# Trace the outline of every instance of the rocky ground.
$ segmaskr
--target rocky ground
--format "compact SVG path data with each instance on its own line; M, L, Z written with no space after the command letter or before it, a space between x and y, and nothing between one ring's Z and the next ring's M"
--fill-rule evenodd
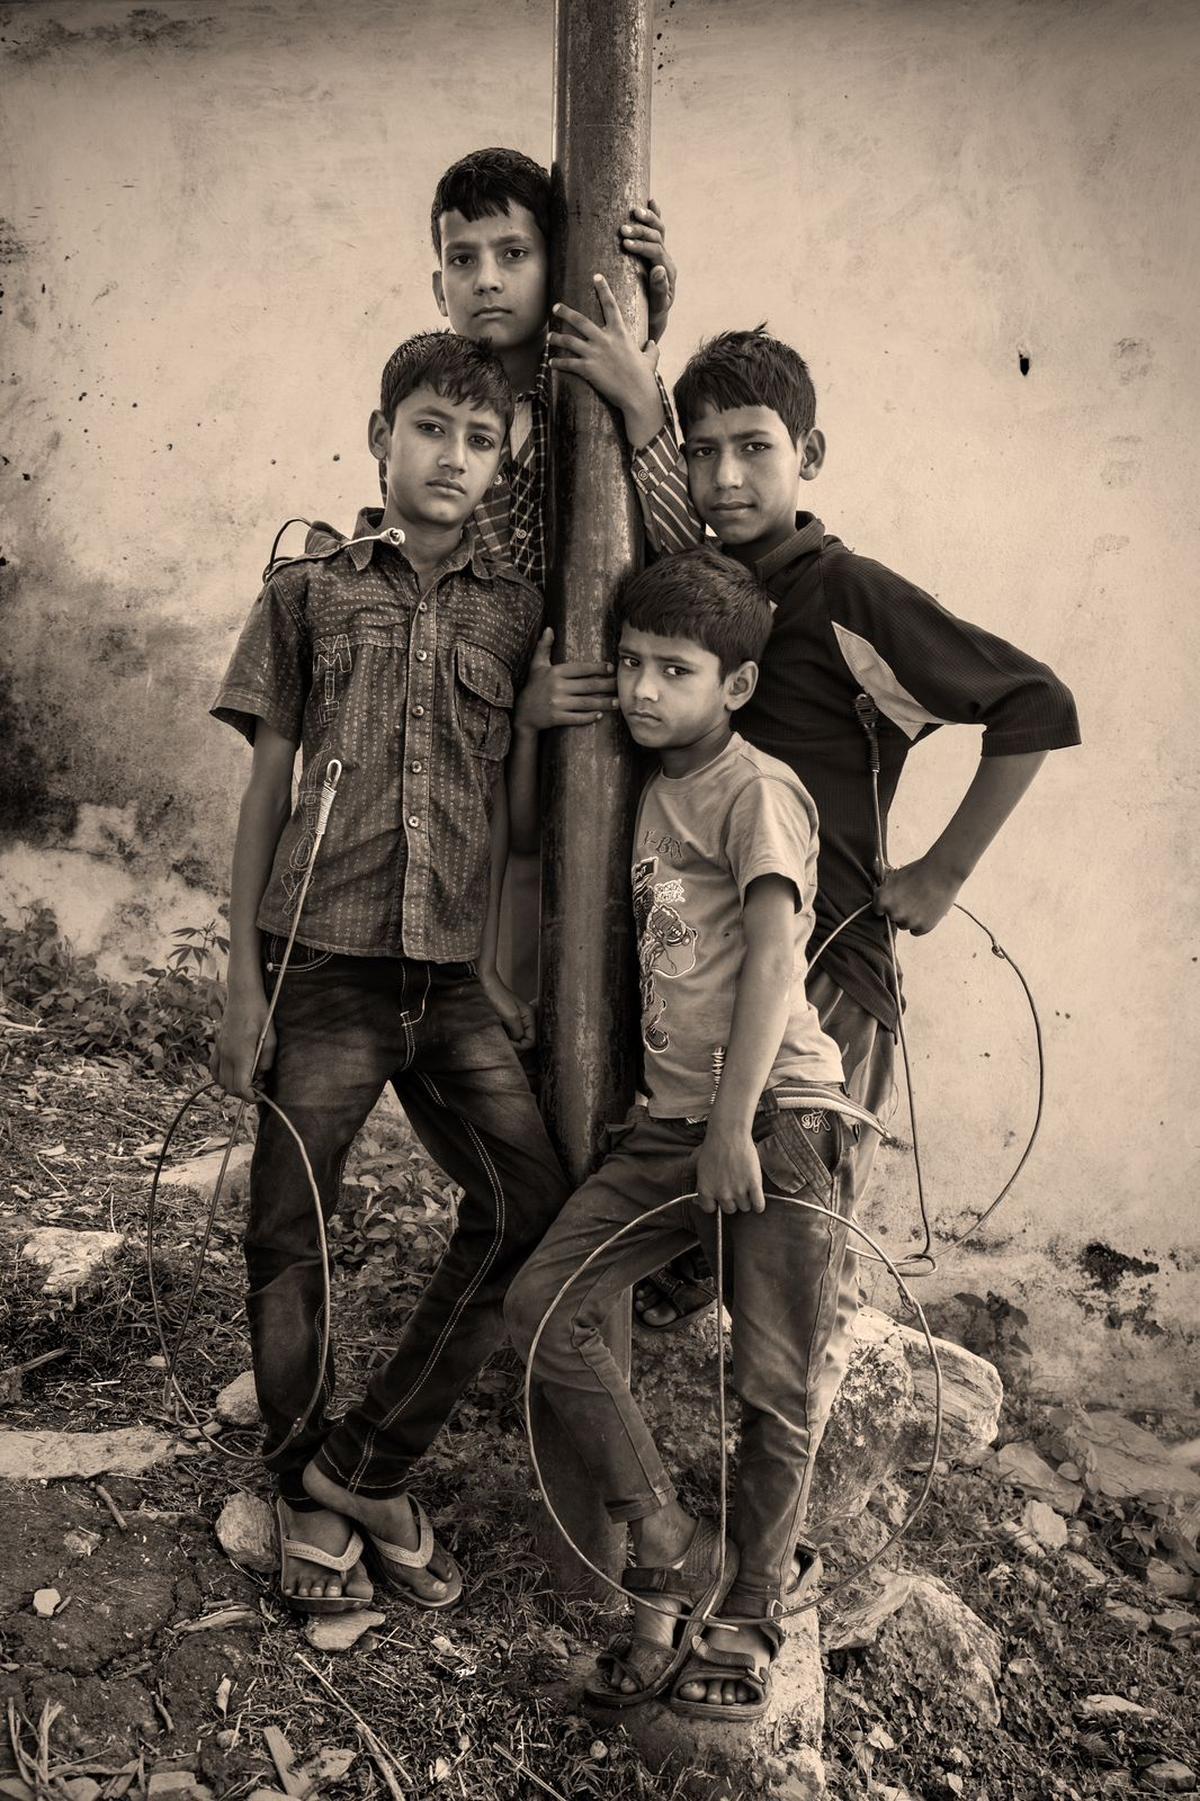
M217 1401L246 1369L235 1187L214 1232L182 1371L196 1419L166 1397L145 1269L146 1200L153 1150L185 1089L115 1053L106 1059L66 1052L28 1011L0 1014L0 1150L6 1180L0 1256L0 1667L9 1710L0 1740L0 1796L312 1796L611 1797L740 1796L746 1786L694 1769L651 1775L619 1725L584 1717L571 1678L606 1623L594 1607L556 1599L530 1535L531 1503L515 1364L503 1357L482 1375L429 1459L419 1491L471 1576L466 1605L447 1619L391 1603L351 1650L326 1648L281 1608L272 1590L244 1383ZM754 1779L779 1795L972 1801L1194 1792L1200 1761L1200 1479L1168 1442L1196 1429L1193 1420L1158 1421L1154 1438L1108 1415L1058 1412L1030 1396L1020 1340L1001 1306L968 1299L943 1310L937 1329L999 1360L1009 1388L999 1450L941 1467L931 1500L905 1542L824 1610L825 1728L821 1754L801 1781L786 1758ZM436 1260L453 1199L393 1117L377 1114L358 1145L335 1238L341 1391L354 1392ZM156 1256L169 1330L179 1318L204 1218L203 1194L187 1184L165 1191ZM876 1550L910 1502L919 1477L901 1468L850 1527L830 1523L831 1576ZM190 1115L177 1146L180 1162L212 1154L224 1117L207 1103ZM71 1264L81 1232L95 1234L96 1269Z

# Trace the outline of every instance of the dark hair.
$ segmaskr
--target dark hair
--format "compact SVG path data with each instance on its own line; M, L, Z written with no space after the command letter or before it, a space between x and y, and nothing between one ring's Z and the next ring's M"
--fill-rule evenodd
M770 335L763 324L750 331L727 331L703 343L689 360L673 391L681 429L685 436L690 424L705 407L723 411L751 405L773 409L785 423L794 444L814 426L816 409L815 391L807 364L793 348Z
M617 622L658 636L690 639L718 657L723 678L747 660L759 661L772 629L772 609L768 596L756 579L737 562L706 546L664 557L626 579L619 593L615 610Z
M529 210L547 242L550 235L551 199L550 175L543 167L521 152L497 146L472 152L445 171L437 184L431 210L431 234L435 253L441 258L441 216L448 211L456 211L469 221L508 212L514 202Z
M444 398L456 402L472 401L497 412L507 432L514 410L514 398L510 383L499 360L486 344L446 330L420 333L406 339L390 356L381 377L380 409L391 423L398 404L419 387L428 386Z

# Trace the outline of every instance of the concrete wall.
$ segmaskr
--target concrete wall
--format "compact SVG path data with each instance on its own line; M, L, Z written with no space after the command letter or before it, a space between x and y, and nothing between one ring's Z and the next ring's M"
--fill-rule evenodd
M992 1291L1028 1308L1040 1379L1088 1395L1200 1405L1193 1095L1197 1086L1194 804L1195 502L1196 64L1200 24L1186 0L816 0L800 5L670 0L660 14L654 182L684 274L666 357L669 374L701 333L765 318L811 357L832 450L825 474L804 496L842 536L1053 663L1077 690L1088 748L1056 756L965 896L1025 968L1042 1010L1050 1077L1043 1142L1005 1212L931 1287ZM280 519L295 511L345 522L375 490L363 432L380 364L398 336L434 321L425 212L442 165L483 142L549 154L550 18L543 0L497 8L472 1L164 5L28 4L5 11L3 160L13 215L4 236L3 808L2 906L49 895L71 934L113 957L209 917L223 878L245 753L204 711ZM911 1035L934 1210L942 1229L961 1230L1007 1170L1033 1110L1032 1040L1015 982L956 918L908 953ZM920 747L896 803L893 852L921 850L968 780L977 745L961 730ZM911 1177L893 1156L870 1217L908 1243Z

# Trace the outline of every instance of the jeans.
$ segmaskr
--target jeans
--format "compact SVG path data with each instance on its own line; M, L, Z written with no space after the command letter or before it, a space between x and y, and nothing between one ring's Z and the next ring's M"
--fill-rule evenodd
M733 1317L733 1385L743 1405L738 1489L731 1515L731 1533L740 1550L739 1578L724 1611L756 1617L779 1610L811 1484L826 1346L837 1315L841 1269L853 1202L853 1130L833 1111L784 1109L782 1088L765 1094L754 1126L765 1188L828 1206L839 1219L769 1200L764 1211L723 1217L726 1295ZM683 1201L603 1251L555 1308L537 1345L533 1371L592 1473L613 1520L645 1519L675 1494L645 1421L600 1331L616 1296L697 1240L715 1258L716 1218ZM510 1291L504 1312L516 1347L528 1362L535 1332L562 1286L613 1232L695 1186L695 1163L706 1124L653 1118L640 1106L612 1134L610 1153L597 1173L574 1194Z
M842 1055L844 1079L848 1095L886 1124L894 1111L896 1100L894 1077L895 1038L889 1030L838 985L822 968L810 972L806 986L809 1001L816 1007L822 1029L835 1041ZM860 1260L854 1247L862 1242L852 1236L842 1263L837 1312L820 1381L820 1414L822 1431L847 1368L852 1345L852 1324L861 1300ZM862 1204L881 1138L873 1129L863 1127L853 1148L855 1204Z
M321 1257L310 1187L292 1136L271 1111L262 1107L251 1172L249 1224L244 1242L249 1280L248 1307L256 1385L266 1428L265 1457L288 1504L311 1509L300 1476L312 1457L331 1479L367 1497L388 1497L403 1491L409 1469L435 1437L461 1393L503 1338L502 1303L508 1283L557 1215L569 1190L514 1051L470 963L436 964L406 959L343 956L297 945L282 986L275 1018L278 1044L264 1089L294 1124L309 1156L326 1220L337 1208L342 1173L351 1142L390 1080L419 1139L439 1166L465 1190L449 1244L387 1363L373 1374L362 1401L331 1426L326 1413L335 1388L331 1355L319 1404L299 1435L283 1444L317 1381L322 1291ZM267 956L279 956L279 941L270 939Z

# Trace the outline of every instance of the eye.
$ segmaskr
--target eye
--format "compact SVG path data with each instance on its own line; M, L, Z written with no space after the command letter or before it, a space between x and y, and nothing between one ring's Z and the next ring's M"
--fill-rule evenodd
M476 434L471 439L472 446L476 449L486 453L495 449L495 441L484 435Z
M472 260L469 253L453 253L447 260L450 267L464 267Z
M433 435L441 435L442 428L437 422L429 420L420 420L416 422L416 429L421 433Z
M673 678L686 676L690 671L684 666L669 663L664 666L664 673Z
M639 666L638 659L630 653L622 653L619 653L619 663L621 667L628 669L633 669Z
M508 260L524 260L530 253L526 249L518 247L510 247L505 254Z
M768 452L773 449L773 445L768 441L753 441L746 444L745 450L750 453Z
M712 454L710 447L706 446L697 446L693 447L685 445L685 454L689 460L700 460Z

